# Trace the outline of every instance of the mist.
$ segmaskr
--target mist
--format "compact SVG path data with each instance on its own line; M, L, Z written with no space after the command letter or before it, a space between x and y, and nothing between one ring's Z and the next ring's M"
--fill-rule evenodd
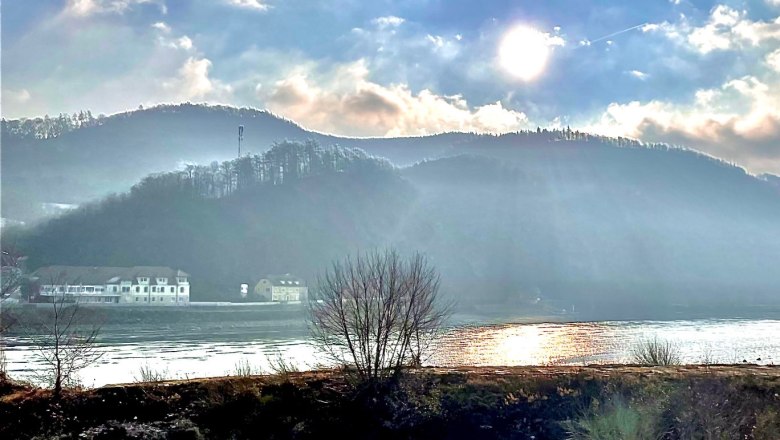
M31 191L31 198L63 192L61 202L92 199L82 207L30 227L8 228L3 240L14 240L29 256L28 269L54 264L82 266L173 266L192 274L195 301L239 301L238 286L266 273L294 273L314 284L330 262L350 253L385 247L424 252L441 272L444 293L464 308L533 310L546 313L577 313L580 318L621 319L734 312L757 313L778 305L777 292L780 276L773 268L780 253L780 192L768 176L754 177L738 166L686 149L586 134L569 130L542 130L495 136L456 133L420 138L362 139L333 138L307 131L263 112L187 105L151 109L105 118L99 125L74 130L50 139L12 139L11 147L3 150L3 166L23 160L13 142L35 142L37 159L19 170L46 175L57 154L71 153L77 143L83 151L103 151L56 164L57 172L26 187L21 172L3 173L4 217L13 218L17 210L7 193ZM245 156L219 163L231 155L228 124L246 123ZM148 175L126 188L125 181L168 164L168 171ZM87 169L114 169L121 162L122 173L89 173ZM290 129L288 138L263 126ZM188 166L181 166L182 155L191 154ZM210 136L197 139L204 125ZM130 144L140 146L130 155L127 150ZM108 190L118 194L100 200Z

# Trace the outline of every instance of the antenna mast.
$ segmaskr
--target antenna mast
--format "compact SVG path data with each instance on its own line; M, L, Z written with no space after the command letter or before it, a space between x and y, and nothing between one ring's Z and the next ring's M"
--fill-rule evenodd
M243 139L243 135L244 127L243 125L239 125L238 130L238 158L242 157L241 156L241 143Z

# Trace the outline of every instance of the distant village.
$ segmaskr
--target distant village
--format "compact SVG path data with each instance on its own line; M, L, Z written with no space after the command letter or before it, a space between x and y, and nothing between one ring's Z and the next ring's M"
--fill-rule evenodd
M9 302L38 303L51 303L59 301L89 305L162 306L186 306L191 304L191 295L190 274L180 270L161 266L108 267L90 266L64 266L56 265L39 268L25 277L25 295L19 287L5 300ZM267 275L236 287L235 302L245 302L296 303L305 300L308 296L308 288L304 280L291 274Z

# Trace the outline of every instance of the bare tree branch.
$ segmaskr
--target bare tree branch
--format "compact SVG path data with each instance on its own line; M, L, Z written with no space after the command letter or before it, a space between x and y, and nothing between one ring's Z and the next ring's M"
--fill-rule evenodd
M449 314L449 308L440 306L438 298L439 276L424 256L417 254L404 260L394 249L381 252L374 252L333 263L331 269L319 281L317 289L311 299L311 329L314 339L326 355L333 361L353 368L362 379L375 380L397 372L406 365L420 365L433 340Z
M49 281L50 285L55 287L52 293L52 307L39 322L37 326L29 331L39 359L45 364L47 368L37 373L37 379L53 387L55 397L59 398L64 388L78 384L77 375L79 371L98 361L103 354L96 342L100 329L93 316L88 316L87 310L79 306L76 295L70 303L67 298L68 286L64 281L64 274ZM61 293L55 286L64 286Z

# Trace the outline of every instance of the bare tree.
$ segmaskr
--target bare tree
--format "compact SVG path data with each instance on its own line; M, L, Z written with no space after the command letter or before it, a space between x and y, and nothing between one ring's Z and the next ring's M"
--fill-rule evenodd
M16 249L15 245L7 245L3 244L0 259L0 377L6 373L7 362L5 348L5 333L17 322L16 318L5 305L6 300L13 294L18 292L22 284L23 279L22 268L22 262L24 258Z
M336 262L319 282L311 303L311 328L314 339L327 356L341 365L353 367L362 379L373 381L398 372L404 366L421 364L426 353L449 313L449 308L441 306L438 300L439 276L423 255L416 254L404 260L395 250L370 253L340 262Z
M23 258L13 250L2 250L2 264L0 276L0 301L17 292L21 285L22 277L21 262Z
M78 302L67 302L67 287L65 287L60 295L55 288L53 295L52 306L32 336L33 344L37 350L39 359L46 365L46 369L38 373L38 378L43 382L52 385L56 399L61 396L63 387L72 386L77 383L77 373L81 370L99 360L103 353L98 347L96 343L100 328L93 320L88 317L85 309L79 306ZM53 280L50 285L58 285Z

